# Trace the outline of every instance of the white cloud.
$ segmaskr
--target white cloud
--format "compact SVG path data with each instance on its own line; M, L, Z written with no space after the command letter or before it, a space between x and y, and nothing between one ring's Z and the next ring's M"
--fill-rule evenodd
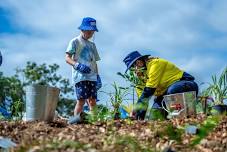
M26 61L34 61L40 63L46 62L47 64L56 63L61 66L61 73L67 77L71 78L70 74L71 70L64 60L64 54L68 41L79 34L78 28L83 16L91 16L97 19L99 31L96 35L95 41L100 52L102 59L99 64L102 77L107 84L113 81L123 82L116 74L116 72L125 70L125 66L122 61L125 55L131 51L136 50L146 50L141 53L150 53L153 55L163 57L168 59L179 65L184 69L191 71L202 80L208 79L211 73L215 73L222 68L227 58L225 54L227 47L226 42L227 38L226 29L227 20L225 20L227 12L225 1L198 1L194 0L190 1L170 0L161 1L145 0L140 0L132 1L128 0L106 1L94 1L90 0L78 1L72 0L64 1L48 0L32 1L22 0L18 1L10 0L5 0L0 6L11 14L9 16L15 28L19 28L20 33L0 34L0 48L4 49L5 61L2 68L4 73L10 74L17 65L25 65Z

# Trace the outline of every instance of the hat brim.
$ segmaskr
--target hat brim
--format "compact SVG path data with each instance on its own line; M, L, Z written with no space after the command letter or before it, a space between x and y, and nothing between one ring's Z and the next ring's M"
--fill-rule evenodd
M140 56L134 59L129 65L125 71L125 73L128 71L135 62L137 60L141 58L151 56L149 55L144 55Z
M78 29L83 30L91 31L95 31L98 32L98 29L96 27L86 26L79 26Z

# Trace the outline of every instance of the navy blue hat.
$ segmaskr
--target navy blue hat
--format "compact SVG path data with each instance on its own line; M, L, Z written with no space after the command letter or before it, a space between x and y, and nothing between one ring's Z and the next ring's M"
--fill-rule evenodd
M141 55L138 51L134 51L130 53L124 58L123 62L126 64L127 68L125 72L126 73L131 67L135 61L143 57L149 56L151 55Z
M86 18L83 18L81 25L77 28L81 30L86 30L91 31L89 30L93 31L97 31L98 33L98 30L96 26L96 20L94 18L88 17L84 17Z

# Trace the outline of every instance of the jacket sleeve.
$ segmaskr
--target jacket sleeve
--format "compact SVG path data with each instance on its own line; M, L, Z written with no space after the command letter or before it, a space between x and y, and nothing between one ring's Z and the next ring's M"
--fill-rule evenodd
M137 85L136 88L137 97L139 98L142 94L143 90L145 86Z

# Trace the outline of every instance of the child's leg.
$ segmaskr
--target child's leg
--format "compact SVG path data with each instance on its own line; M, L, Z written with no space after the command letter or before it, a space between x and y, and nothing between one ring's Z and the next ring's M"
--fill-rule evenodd
M93 110L96 105L96 99L93 98L89 98L88 100L88 104L91 111Z
M68 123L69 124L75 124L81 122L80 112L81 114L83 107L83 106L85 102L85 100L84 99L81 99L77 100L77 101L74 111L74 117L69 118Z
M74 110L74 114L75 116L81 113L83 109L84 103L85 105L85 100L83 99L79 99L79 101L78 99Z
M85 101L87 98L87 83L86 81L82 81L75 84L75 90L77 98L77 102L74 110L74 114L75 116L81 113L83 109L84 103L85 105Z
M93 110L96 105L97 94L96 83L95 81L89 81L88 84L88 91L87 89L88 93L88 97L87 102L91 111Z

